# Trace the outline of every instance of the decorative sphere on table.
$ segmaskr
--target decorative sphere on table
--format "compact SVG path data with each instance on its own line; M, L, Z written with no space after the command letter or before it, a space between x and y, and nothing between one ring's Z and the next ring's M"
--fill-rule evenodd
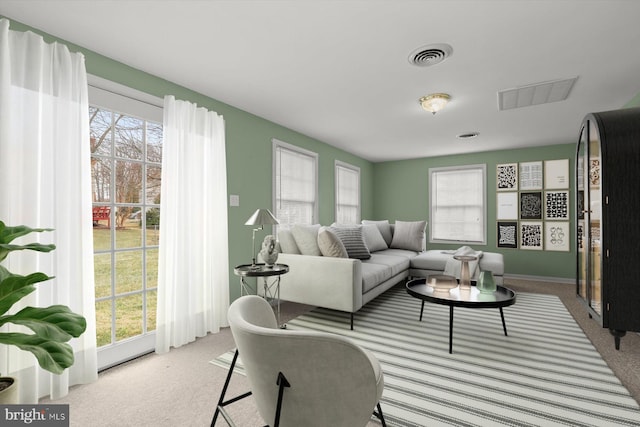
M267 235L264 239L262 244L262 248L260 252L260 255L264 261L266 265L273 265L277 261L278 255L278 251L276 247L276 238L272 235Z

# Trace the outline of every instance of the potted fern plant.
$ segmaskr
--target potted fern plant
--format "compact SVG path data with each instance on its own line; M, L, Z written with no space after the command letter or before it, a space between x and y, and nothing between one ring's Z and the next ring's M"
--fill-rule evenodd
M75 362L72 347L68 344L69 340L80 336L86 330L86 321L84 317L71 311L67 306L57 305L41 308L28 306L13 314L9 313L10 309L24 297L36 290L35 284L54 278L38 272L24 276L11 273L4 266L0 265L0 327L9 323L29 328L33 333L10 332L0 332L0 344L11 345L32 353L42 368L56 374L60 374ZM26 226L8 227L0 220L0 263L13 251L22 250L32 250L42 252L49 252L55 249L55 245L35 243L20 245L10 244L14 239L35 232L51 231L51 229L33 229ZM14 378L4 377L0 379L0 403L17 403L17 386Z

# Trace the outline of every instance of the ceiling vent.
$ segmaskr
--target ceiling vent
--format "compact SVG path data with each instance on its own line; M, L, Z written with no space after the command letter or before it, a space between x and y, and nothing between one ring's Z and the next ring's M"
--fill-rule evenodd
M450 56L452 55L453 51L452 47L447 44L434 44L421 47L413 51L408 58L410 63L417 66L424 67L431 66L442 62Z
M463 140L469 140L475 138L479 135L479 133L474 131L475 132L470 132L464 133L457 135L457 138Z
M500 111L505 110L530 106L561 101L565 100L568 96L577 78L576 76L572 78L538 83L500 91L498 93L498 108Z

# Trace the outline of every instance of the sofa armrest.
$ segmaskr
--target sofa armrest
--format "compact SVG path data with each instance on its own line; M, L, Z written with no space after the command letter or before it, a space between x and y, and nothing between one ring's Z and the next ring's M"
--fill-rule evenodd
M355 259L293 254L280 254L276 262L289 265L289 272L281 276L280 289L280 298L284 300L348 312L354 312L362 307L362 265L360 260Z

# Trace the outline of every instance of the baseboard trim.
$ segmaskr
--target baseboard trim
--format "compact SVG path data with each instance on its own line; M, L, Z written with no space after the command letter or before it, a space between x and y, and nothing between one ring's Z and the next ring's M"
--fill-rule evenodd
M555 283L568 284L575 284L575 279L573 278L554 277L544 276L523 275L515 274L504 274L504 278L505 282L509 279L530 280L535 281L539 281Z

